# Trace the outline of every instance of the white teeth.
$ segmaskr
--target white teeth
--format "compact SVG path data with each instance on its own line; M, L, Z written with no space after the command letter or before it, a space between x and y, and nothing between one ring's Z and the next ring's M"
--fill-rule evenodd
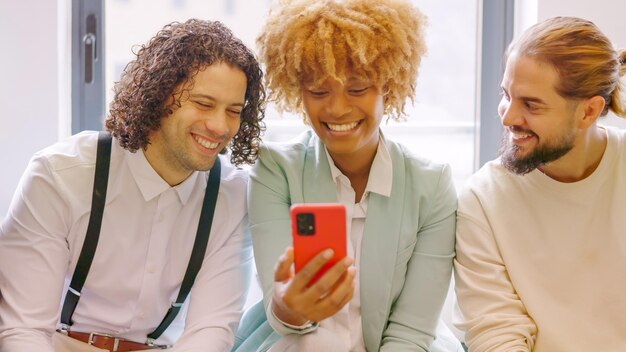
M531 136L533 135L528 133L522 132L520 132L510 131L514 139L521 139L526 138Z
M219 143L215 142L211 142L205 139L203 139L198 136L194 136L194 139L200 144L206 148L210 149L214 149L218 147L219 145Z
M326 123L327 126L333 131L337 131L339 132L351 130L357 126L358 122L351 122L353 123L340 124L336 124Z

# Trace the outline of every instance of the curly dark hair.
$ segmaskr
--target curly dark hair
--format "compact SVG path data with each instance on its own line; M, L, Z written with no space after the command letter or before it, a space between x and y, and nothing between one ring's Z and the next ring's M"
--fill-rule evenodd
M150 132L158 130L161 124L161 119L170 115L176 107L180 106L181 92L176 90L184 83L190 82L186 89L193 87L193 76L202 69L215 63L222 62L240 69L245 73L247 80L244 107L242 111L240 128L229 145L232 163L238 165L245 163L251 164L256 160L261 134L265 127L262 121L265 111L265 91L263 85L263 74L253 52L248 48L221 22L191 19L183 23L173 22L167 25L150 40L147 45L142 45L136 54L136 58L127 65L120 80L114 87L114 98L110 106L109 114L105 120L106 129L119 140L121 146L133 152L148 147Z

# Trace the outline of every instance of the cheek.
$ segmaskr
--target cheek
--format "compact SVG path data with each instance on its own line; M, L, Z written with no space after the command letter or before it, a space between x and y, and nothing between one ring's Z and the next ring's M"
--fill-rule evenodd
M311 125L315 125L319 119L320 111L322 104L311 99L303 98L302 103L302 109L304 113L306 118L306 122Z
M233 119L229 120L229 131L231 132L231 136L233 136L237 134L241 125L241 119L239 118L231 118Z
M379 95L376 100L374 111L374 113L378 120L382 120L382 118L384 114L385 106L384 101L384 97Z

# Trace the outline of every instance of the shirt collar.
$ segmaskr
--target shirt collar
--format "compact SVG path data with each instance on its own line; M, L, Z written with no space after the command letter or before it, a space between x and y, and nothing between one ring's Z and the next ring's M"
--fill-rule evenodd
M379 141L376 154L371 167L367 185L364 193L373 192L388 197L391 195L393 173L391 157L389 151L381 137ZM341 171L336 167L325 145L324 147L329 163L334 184L338 183L341 176L345 177Z
M146 158L142 149L134 153L125 150L127 157L127 163L135 181L143 196L145 201L149 201L172 188L175 190L181 203L185 205L199 181L199 175L201 172L195 171L185 180L178 185L171 187L166 181L162 179L149 163Z

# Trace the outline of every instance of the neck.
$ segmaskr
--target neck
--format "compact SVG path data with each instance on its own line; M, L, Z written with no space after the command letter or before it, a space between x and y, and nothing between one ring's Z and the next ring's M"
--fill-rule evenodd
M149 145L144 151L144 154L148 162L155 172L166 182L172 187L181 183L190 176L193 171L189 170L181 171L185 169L174 167L164 159L156 154L160 153L158 149L153 147L153 145Z
M335 165L349 180L355 192L355 203L360 201L367 185L368 180L372 164L377 151L377 144L370 150L365 150L357 155L353 153L347 154L333 154L329 153Z
M567 154L555 161L551 162L539 167L539 170L553 179L562 182L574 182L582 180L589 176L595 171L603 157L607 142L606 130L594 124L592 127L580 131L575 140L573 148Z

